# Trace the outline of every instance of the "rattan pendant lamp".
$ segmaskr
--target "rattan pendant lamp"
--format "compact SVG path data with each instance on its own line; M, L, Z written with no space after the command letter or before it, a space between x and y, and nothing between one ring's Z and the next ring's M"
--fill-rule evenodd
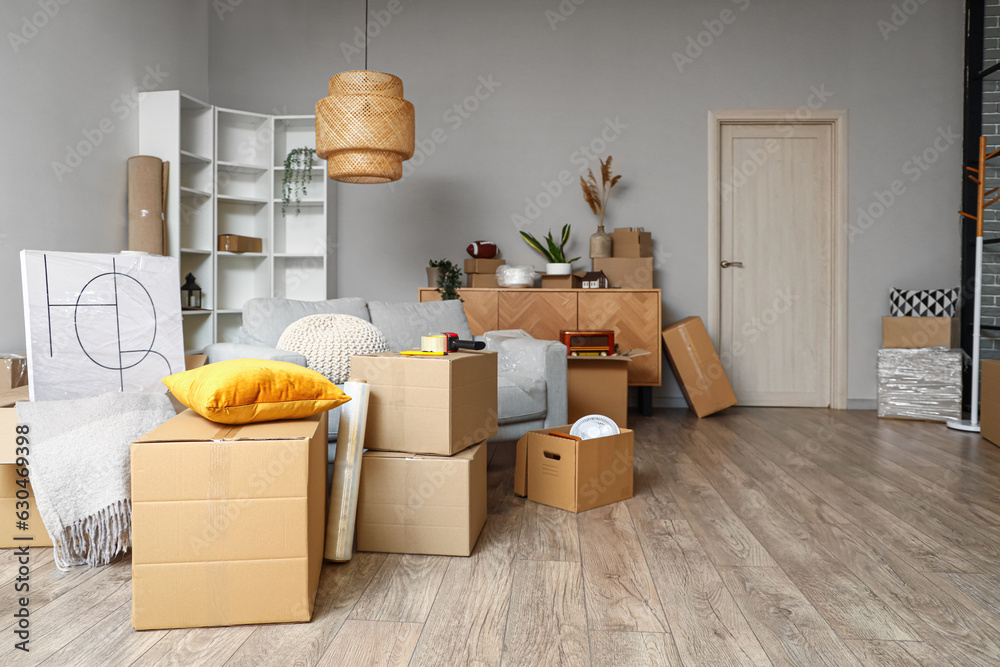
M414 156L414 106L403 98L403 83L394 75L367 70L367 31L365 38L365 69L343 72L329 79L329 96L316 103L316 151L319 158L327 160L328 178L344 183L385 183L399 180L402 176L402 162ZM365 26L368 18L368 5L365 1Z

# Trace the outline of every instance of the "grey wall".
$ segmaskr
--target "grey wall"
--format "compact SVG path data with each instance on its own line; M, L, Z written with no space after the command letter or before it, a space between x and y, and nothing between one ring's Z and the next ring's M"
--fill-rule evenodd
M181 89L201 98L208 96L206 4L197 0L102 0L98 2L79 0L5 0L0 6L0 25L5 36L0 47L0 124L4 129L4 158L0 163L0 285L0 352L25 352L18 252L23 248L91 252L118 252L127 246L127 158L136 153L138 136L135 96L137 89Z

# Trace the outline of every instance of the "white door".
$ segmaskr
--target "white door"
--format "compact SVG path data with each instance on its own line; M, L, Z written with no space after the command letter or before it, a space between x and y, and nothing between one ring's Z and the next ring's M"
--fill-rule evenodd
M823 407L830 406L833 267L830 254L833 246L835 183L833 128L826 124L722 124L720 138L720 290L720 353L737 397L741 405Z

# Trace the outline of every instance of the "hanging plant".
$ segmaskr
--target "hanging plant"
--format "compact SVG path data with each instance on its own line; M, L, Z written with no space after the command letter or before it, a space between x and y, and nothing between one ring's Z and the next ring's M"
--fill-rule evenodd
M312 162L315 155L315 150L308 147L302 147L291 150L285 158L282 185L282 213L286 213L286 208L290 205L293 199L296 205L296 215L301 212L300 202L303 196L307 195L307 188L312 176Z

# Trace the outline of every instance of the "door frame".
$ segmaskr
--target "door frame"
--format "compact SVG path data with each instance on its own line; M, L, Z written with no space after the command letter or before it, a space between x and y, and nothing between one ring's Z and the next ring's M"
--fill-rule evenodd
M834 190L831 199L833 206L832 227L829 231L832 270L830 376L830 391L831 409L847 409L847 347L848 339L847 320L848 252L847 233L847 112L842 110L812 110L802 107L796 110L730 110L708 111L708 333L718 345L720 341L721 315L721 278L720 274L722 213L721 206L721 134L724 125L828 125L832 131L833 163L831 172Z

